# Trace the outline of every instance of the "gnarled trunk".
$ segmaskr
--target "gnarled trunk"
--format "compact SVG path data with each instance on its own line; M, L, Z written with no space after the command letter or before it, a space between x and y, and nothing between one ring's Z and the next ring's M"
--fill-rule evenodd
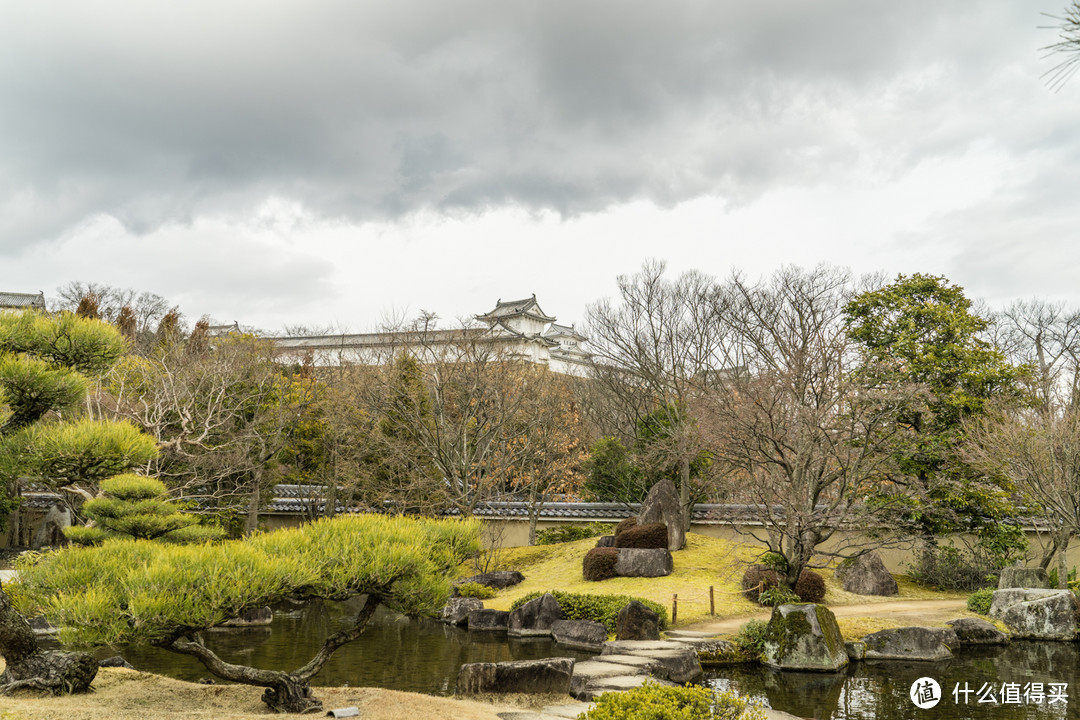
M264 670L225 662L203 644L198 636L185 640L179 637L158 641L153 644L176 653L190 655L200 660L210 672L226 680L266 688L261 700L277 713L311 713L322 712L323 703L311 694L310 679L318 673L338 648L355 639L362 633L379 603L379 598L369 594L362 610L358 614L352 626L330 636L318 653L306 666L292 672Z
M4 657L6 665L4 673L0 675L0 694L6 694L22 688L35 689L60 694L86 692L96 675L99 663L88 653L79 652L43 651L39 648L32 629L26 619L14 610L6 593L0 587L0 654Z

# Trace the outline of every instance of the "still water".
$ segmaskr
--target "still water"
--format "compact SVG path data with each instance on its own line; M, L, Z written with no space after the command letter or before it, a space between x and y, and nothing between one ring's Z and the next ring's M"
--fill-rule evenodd
M705 683L721 689L735 689L739 694L766 701L772 707L802 717L823 720L907 720L914 717L955 720L1040 720L1080 718L1080 654L1077 643L1014 642L1009 646L961 650L952 660L929 663L901 662L854 662L845 674L778 673L758 666L735 666L707 674ZM909 696L912 684L928 676L941 687L936 706L920 710ZM1024 690L1029 683L1043 685L1043 702L1038 702L1038 685L1031 686L1025 703ZM1049 701L1060 697L1060 684L1066 684L1067 703ZM996 703L980 702L980 690L985 701L993 694Z
M953 660L936 663L868 662L854 663L843 674L781 673L750 665L728 667L707 673L704 683L764 701L770 706L801 717L822 720L905 720L916 718L959 720L1052 720L1080 717L1080 644L1016 642L1009 646L960 651ZM312 684L328 686L372 686L439 695L453 694L459 667L468 662L492 662L562 656L586 659L594 653L569 651L547 639L509 639L502 633L471 633L428 619L411 619L379 608L362 637L338 651ZM362 600L342 603L314 602L287 612L276 612L271 626L206 632L206 643L228 661L272 669L296 669L312 658L325 638L362 607ZM138 669L192 681L211 676L197 660L146 646L131 646L99 651L99 658L119 653ZM908 697L912 683L925 676L936 680L941 689L937 706L919 710ZM1022 691L1028 683L1043 683L1043 703L1024 702ZM1067 683L1067 703L1050 703L1050 685ZM1021 703L1000 703L1006 682L1018 686ZM998 704L979 702L979 691L990 685Z

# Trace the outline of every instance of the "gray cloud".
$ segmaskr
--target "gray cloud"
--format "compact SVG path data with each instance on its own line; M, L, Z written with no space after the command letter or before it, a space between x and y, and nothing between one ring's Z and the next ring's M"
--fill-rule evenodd
M900 172L930 156L961 152L974 141L996 142L1022 153L1076 140L1051 118L1078 106L1048 94L1038 79L1039 15L1025 0L954 4L929 0L795 3L777 0L752 3L683 2L403 2L391 3L309 2L81 3L8 6L0 32L0 217L0 249L51 238L95 213L111 214L139 234L204 214L243 215L270 194L296 199L318 215L358 220L394 218L422 208L474 212L509 204L570 213L594 211L638 197L668 205L703 194L721 194L736 202L748 202L779 182L812 184L853 172L861 164ZM1043 127L1009 118L1027 97L1039 100Z

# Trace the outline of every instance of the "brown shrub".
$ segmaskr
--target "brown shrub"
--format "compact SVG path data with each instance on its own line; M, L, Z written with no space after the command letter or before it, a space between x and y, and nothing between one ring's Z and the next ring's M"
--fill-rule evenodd
M615 564L618 557L618 550L614 548L593 548L586 553L583 560L583 576L586 581L599 581L616 577Z
M614 535L617 537L625 531L638 525L638 521L637 517L629 517L618 523L614 530Z
M803 569L795 586L795 592L802 602L808 602L817 603L824 599L826 591L825 583L822 576L818 573L808 569Z
M779 577L776 572L761 564L754 564L749 566L745 572L741 581L741 587L746 598L755 604L759 602L760 591L780 586Z
M615 547L658 549L664 549L668 547L668 533L666 523L650 523L637 526L626 530L615 538Z

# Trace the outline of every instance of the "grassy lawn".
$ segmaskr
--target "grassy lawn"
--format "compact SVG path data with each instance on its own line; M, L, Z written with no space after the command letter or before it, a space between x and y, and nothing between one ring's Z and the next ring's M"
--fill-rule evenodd
M557 589L562 591L595 594L628 594L656 601L671 610L673 595L678 594L678 627L710 620L762 613L764 609L744 599L739 592L739 583L747 563L752 562L761 550L753 546L697 534L687 534L687 547L673 554L675 572L664 578L615 578L599 582L586 582L581 575L584 554L596 544L595 538L554 545L504 549L500 555L499 569L521 571L527 579L521 584L501 591L493 598L485 600L485 607L507 611L514 600L531 592ZM935 591L919 587L903 576L898 577L900 595L887 598L863 596L845 592L834 580L831 570L821 570L827 585L825 604L834 606L908 600L931 600L964 598L967 594ZM709 585L714 587L716 616L709 616ZM459 572L462 576L474 574L472 567L463 564Z

